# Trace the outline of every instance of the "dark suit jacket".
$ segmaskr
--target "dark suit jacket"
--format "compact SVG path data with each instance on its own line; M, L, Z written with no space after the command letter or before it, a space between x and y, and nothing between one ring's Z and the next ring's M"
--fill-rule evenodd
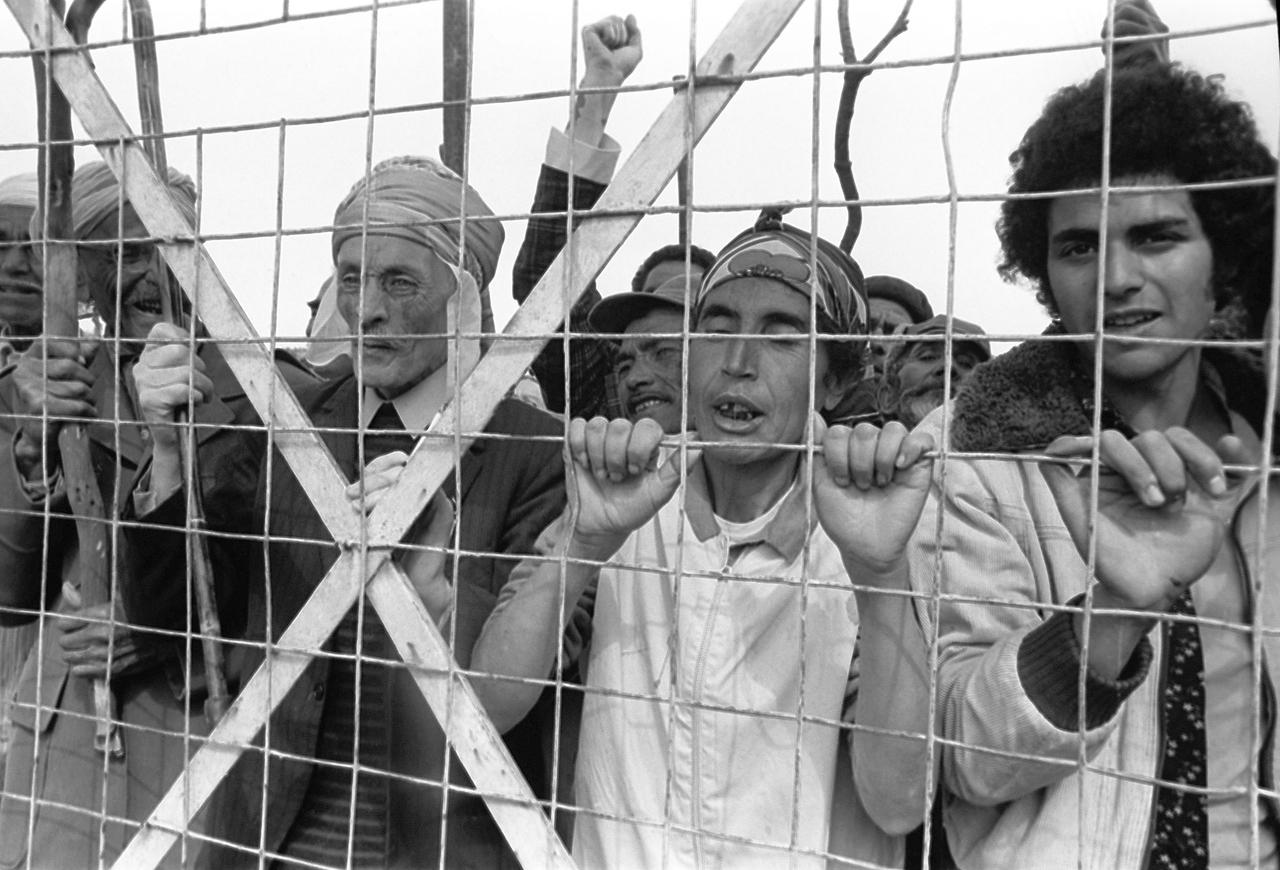
M463 667L508 575L520 557L531 552L536 535L560 513L565 502L561 449L556 441L486 440L482 435L460 462L460 485L451 474L443 489L456 505L463 553L453 580L455 591L455 656ZM253 577L238 593L246 603L249 640L265 638L269 611L271 637L280 636L337 557L339 551L287 465L278 455L273 462L269 505L264 480L244 531L261 535L264 518L272 535L287 538L269 546L269 585L261 573L260 554L232 574ZM393 677L392 770L426 780L420 783L391 782L393 860L399 866L433 866L438 858L445 745L442 732L403 667ZM305 796L314 765L274 754L307 758L314 755L326 696L330 659L315 659L271 719L270 801L266 811L265 847L275 851L293 823ZM253 851L223 851L211 856L212 866L255 865L261 819L262 755L253 750L243 756L216 795L212 832ZM479 797L449 793L447 865L493 867L515 862ZM350 375L298 396L317 428L345 429L322 435L348 479L356 478L356 382ZM484 432L490 435L559 436L563 426L552 417L516 400L503 400ZM505 737L536 793L542 792L543 762L536 724L527 720ZM259 649L240 649L229 664L233 680L247 681L263 658ZM469 785L455 756L450 763L450 781ZM146 520L162 520L174 498ZM152 539L149 550L173 549ZM164 535L154 529L140 531L140 535Z
M94 709L88 680L71 676L52 626L46 626L42 645L32 651L21 676L12 717L16 727L6 770L5 798L0 804L0 867L24 865L28 849L37 866L86 866L98 860L99 818L102 808L102 756L92 750ZM147 653L141 664L112 679L125 755L108 766L107 815L137 822L144 821L185 764L184 730L200 736L205 728L197 696L188 723L183 691L183 643L172 638L134 633ZM20 420L15 416L16 396L11 374L0 375L0 604L27 609L61 610L61 584L80 585L82 558L64 488L58 485L47 500L51 519L45 539L44 501L33 501L19 479L12 449ZM214 398L197 408L195 422L205 507L210 517L220 516L255 473L238 453L237 426L253 426L259 418L215 345L200 351L214 386ZM127 503L130 488L150 449L146 427L137 421L127 392L117 395L115 368L110 354L101 347L87 363L95 381L90 395L100 417L88 425L91 459L107 512ZM107 862L112 861L136 828L108 821L104 848ZM37 796L51 802L37 809L33 840L28 844L28 817L33 765L37 768ZM116 583L130 620L131 560L122 556ZM281 358L281 371L296 388L314 380L290 359ZM175 606L185 610L185 583L166 582ZM36 617L0 609L0 621L23 622ZM202 666L197 660L190 670L197 684L203 680ZM228 617L227 628L237 633L243 626ZM41 562L47 551L47 577Z

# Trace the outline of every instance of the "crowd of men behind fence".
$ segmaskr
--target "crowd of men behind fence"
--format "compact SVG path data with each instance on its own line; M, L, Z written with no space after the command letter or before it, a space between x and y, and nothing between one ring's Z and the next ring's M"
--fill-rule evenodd
M1280 484L1259 472L1274 447L1264 343L1273 296L1276 159L1227 83L1173 61L1149 0L1121 0L1112 64L1052 95L1015 150L998 225L1002 277L1030 284L1052 319L1044 335L996 356L983 329L898 276L865 276L852 254L769 208L734 237L666 246L643 261L628 292L585 290L531 368L540 390L506 396L392 554L569 850L583 867L781 866L1190 868L1280 866L1277 739L1280 641ZM118 857L211 733L201 629L191 583L192 494L201 502L229 691L246 686L342 553L218 346L191 316L164 303L174 278L106 163L88 163L71 180L81 302L103 327L97 341L44 336L38 183L34 173L0 181L0 619L20 656L6 652L0 867L91 867ZM357 601L188 825L165 867L517 867L516 858L374 607ZM480 194L434 158L400 155L362 172L332 215L332 275L313 302L307 353L274 361L348 483L345 498L366 516L394 492L411 455L493 343L489 300L505 232ZM621 87L643 58L638 21L627 15L582 28L583 89L566 129L552 129L510 289L524 303L608 186L622 149L605 131ZM80 545L57 433L84 422L96 481L115 520L108 553ZM111 600L87 604L80 581L89 563L109 566ZM194 216L193 181L172 168L166 182L176 204ZM109 687L109 725L97 692Z

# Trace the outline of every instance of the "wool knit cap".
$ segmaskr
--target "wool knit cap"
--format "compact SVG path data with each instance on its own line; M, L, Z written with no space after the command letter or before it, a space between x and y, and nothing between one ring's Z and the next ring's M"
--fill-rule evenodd
M879 298L894 302L903 307L910 315L913 323L920 324L934 316L934 312L926 295L912 284L900 278L886 275L877 275L866 278L866 295L870 298Z
M953 347L964 345L976 348L984 361L990 360L992 356L990 344L981 326L954 316L951 320L952 327ZM945 335L947 330L947 319L945 315L936 315L922 323L912 324L901 333L908 336ZM903 341L896 344L891 352L890 359L886 364L887 369L920 342L907 342ZM935 340L932 343L941 348L943 342Z

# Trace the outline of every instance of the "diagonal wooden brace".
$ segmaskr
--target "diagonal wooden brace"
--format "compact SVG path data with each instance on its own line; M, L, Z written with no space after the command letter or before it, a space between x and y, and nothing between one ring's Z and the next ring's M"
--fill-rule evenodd
M360 541L360 517L343 496L344 478L274 366L272 360L205 250L193 243L194 232L181 215L101 82L60 24L47 29L47 0L5 0L36 50L53 49L52 70L83 125L119 178L132 205L152 235L164 240L162 252L262 418L271 422L280 450L336 541ZM597 217L582 227L505 330L508 337L545 335L555 330L565 310L615 253L674 174L685 153L685 130L697 142L736 92L734 77L752 70L803 0L746 0L698 66L691 94L679 94L662 114L596 206L600 210L629 210L632 214ZM518 857L526 865L572 866L465 679L455 674L451 685L440 676L457 670L447 646L402 573L380 549L369 552L369 595L406 662L415 667L416 680ZM117 867L156 867L298 678L311 658L358 596L368 571L355 570L355 551L349 551L334 565L277 644L278 649L242 690L241 695L118 861ZM462 401L451 406L413 454L400 482L369 519L366 541L382 548L398 541L455 464L455 440L437 436L460 433L464 449L484 427L498 402L536 356L544 341L498 341L461 388ZM699 77L714 77L716 82L699 86Z
M166 259L214 337L232 340L222 350L263 419L271 419L277 444L336 540L359 541L361 518L344 497L345 479L285 383L207 254L188 241L161 245ZM210 736L210 743L194 756L191 770L175 784L153 814L154 827L145 827L121 858L119 866L156 866L194 813L199 810L313 657L308 651L320 648L357 596L367 573L355 574L355 585L342 585L352 574L341 559L277 645L296 652L275 659L252 678L225 721ZM130 201L152 235L170 239L191 239L194 235L92 68L61 27L44 28L47 3L6 0L36 48L67 49L53 55L52 69L92 138L100 139L103 156L118 175ZM472 778L481 788L507 801L498 815L523 858L532 863L567 864L568 857L470 688L462 679L451 694L453 719L476 722L466 731L475 745L457 746L463 760L490 772ZM396 613L420 613L423 622L408 640L418 650L428 650L436 672L457 671L446 644L418 601L416 612L403 601L417 601L407 577L384 557L368 565L386 564L374 587L397 598ZM445 722L446 696L437 691L432 707ZM560 853L546 858L549 841ZM403 653L407 641L395 638Z
M86 53L78 49L64 25L48 15L48 0L5 0L36 51L51 50L52 75L88 134L119 179L129 201L152 236L162 240L160 250L212 336L224 343L219 346L260 416L277 430L276 442L336 540L359 537L361 517L342 495L346 481L275 367L270 354L204 248L194 243L195 232L173 200L166 183L157 175L138 140L94 70Z
M690 91L678 93L666 107L595 205L593 212L617 212L585 218L551 266L464 383L457 400L447 406L430 432L438 436L460 435L461 449L465 451L486 423L498 401L531 365L545 343L545 339L512 340L521 336L544 336L555 331L571 306L615 254L674 175L685 156L686 128L691 132L690 149L704 135L740 87L735 77L751 72L804 0L745 0L698 64ZM369 540L382 540L392 535L404 516L416 516L451 472L455 438L427 435L413 453L394 491L389 492L370 516ZM715 84L700 84L698 79L713 80Z

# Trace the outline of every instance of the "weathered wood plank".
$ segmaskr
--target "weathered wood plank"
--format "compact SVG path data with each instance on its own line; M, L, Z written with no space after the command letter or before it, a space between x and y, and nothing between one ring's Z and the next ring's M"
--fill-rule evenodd
M48 14L47 0L5 0L35 49L55 48L51 58L52 74L90 137L96 140L101 155L121 181L131 204L152 236L173 241L159 245L164 256L209 331L221 344L223 354L262 418L271 421L278 433L277 443L332 534L339 540L358 538L360 517L342 495L345 480L285 382L277 373L268 347L261 341L207 252L194 244L194 230L178 208L119 109L96 74L85 53L77 50L68 30Z
M276 441L337 541L358 540L360 517L346 503L341 475L295 400L209 256L191 243L192 232L147 161L125 121L82 54L58 52L53 73L109 164L117 172L135 209L153 235L174 240L161 246L174 272L228 360L260 415L276 428ZM505 331L511 337L546 334L558 325L567 299L571 303L614 254L673 175L685 151L684 134L688 123L697 142L738 89L731 77L751 71L803 0L746 0L698 66L698 76L725 76L731 81L695 81L694 95L677 94L597 205L600 210L635 209L635 215L596 217L580 229ZM407 661L414 663L419 685L439 720L459 724L451 736L470 774L501 819L503 831L526 864L568 863L548 826L465 680L458 676L451 692L438 673L449 671L450 652L399 569L379 557L369 591L374 604ZM316 649L356 599L364 579L349 549L328 573L284 635L270 660L258 671L116 865L154 868L263 725L273 707L300 677ZM480 432L500 400L540 350L542 340L499 341L462 386L463 401L441 416L436 433ZM454 444L451 438L426 438L414 453L401 481L370 518L367 539L374 544L396 542L454 466ZM5 0L35 46L71 47L64 28L43 28L47 0Z

